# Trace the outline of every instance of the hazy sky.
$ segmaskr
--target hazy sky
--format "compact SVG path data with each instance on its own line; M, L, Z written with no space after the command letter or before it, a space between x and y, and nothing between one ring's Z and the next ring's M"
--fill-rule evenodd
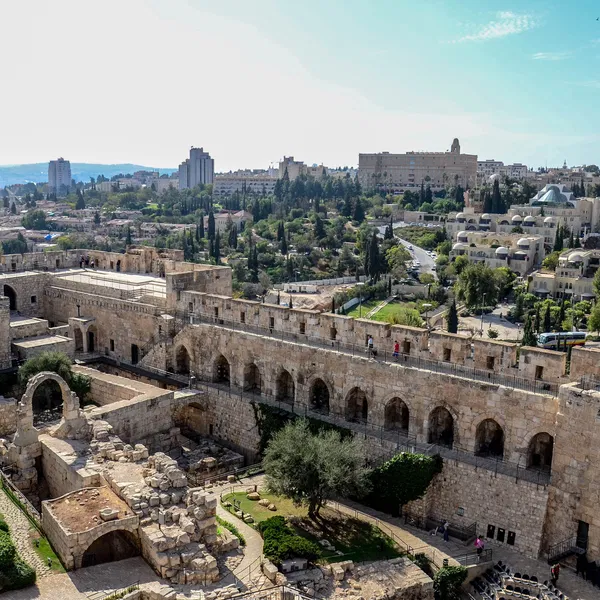
M600 5L597 0L488 2L479 0L372 0L368 1L166 0L0 0L0 54L2 58L0 106L0 164L39 162L62 156L74 162L130 162L159 167L173 167L186 157L190 145L204 146L214 158L217 171L246 167L264 167L286 155L331 166L357 164L359 152L425 150L448 151L453 137L460 137L462 150L485 158L539 165L600 163L600 20Z

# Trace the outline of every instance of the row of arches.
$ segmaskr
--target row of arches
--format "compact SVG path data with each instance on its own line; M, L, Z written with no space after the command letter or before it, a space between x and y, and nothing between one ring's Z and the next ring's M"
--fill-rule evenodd
M505 435L503 427L494 419L488 418L481 421L476 428L474 453L478 456L486 458L503 459L505 451ZM429 414L427 424L427 442L450 448L455 445L457 424L454 417L445 406L436 406ZM550 434L542 432L535 435L529 442L527 454L527 467L549 470L551 466L554 440ZM393 397L385 403L383 418L383 428L387 431L393 431L408 434L410 426L410 412L407 404L401 397ZM354 387L345 396L343 417L346 421L367 424L369 420L370 405L366 392L359 387ZM308 399L311 410L324 414L330 414L331 390L323 379L317 377L310 383ZM277 401L292 404L295 400L295 381L287 369L281 368L275 380L275 396ZM259 394L264 392L261 372L253 361L244 367L243 378L243 391ZM229 361L220 353L213 363L212 379L217 383L231 384L231 371ZM190 357L186 348L182 346L176 351L176 367L178 373L189 374Z

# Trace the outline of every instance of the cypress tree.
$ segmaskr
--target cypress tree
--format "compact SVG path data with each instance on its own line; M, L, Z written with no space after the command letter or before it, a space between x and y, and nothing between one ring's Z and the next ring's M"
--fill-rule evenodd
M214 239L215 235L215 224L214 215L212 209L211 209L208 216L208 238L210 239Z
M353 213L352 218L359 223L363 222L365 218L365 213L360 198L356 198L353 209Z
M428 184L425 191L425 202L430 203L433 201L433 196L431 188Z
M334 313L335 313L336 309L335 300L335 298L332 298L331 308L331 312Z
M531 319L528 314L525 321L523 338L522 342L522 346L536 347L537 343L535 335L532 328Z
M371 277L377 282L379 278L381 270L379 249L378 244L378 240L376 232L374 231L370 241L369 256L369 273Z
M280 246L282 256L287 256L288 252L288 247L287 242L285 236L283 236Z
M535 314L534 325L534 329L537 334L541 333L540 332L540 328L541 324L540 319L540 306L541 305L537 304Z
M547 333L551 331L551 315L550 306L547 306L546 310L544 314L544 318L543 327L544 333Z
M581 245L579 236L577 234L574 239L574 243L573 248L581 248Z
M563 328L562 324L565 319L565 298L564 294L563 294L560 306L560 310L557 319L556 328L559 332L563 330Z
M458 317L456 303L454 299L448 311L447 318L447 328L448 332L456 334L458 330L458 321L459 323Z
M483 211L486 213L491 213L493 212L492 207L492 199L490 194L487 190L484 192L483 207Z
M557 227L554 244L553 250L556 251L562 251L564 242L563 239L563 229L560 223Z
M126 237L126 241L125 239L126 246L132 245L131 227L129 225L127 228Z
M572 231L571 230L569 237L568 244L568 248L574 248L574 236Z
M278 290L276 302L277 305L280 305L280 291Z
M216 233L214 245L214 254L215 264L220 264L220 235L218 231Z
M292 309L293 307L293 302L292 297L290 294L289 301L289 308Z
M202 212L201 215L199 225L199 235L200 239L204 239L205 235L204 216Z

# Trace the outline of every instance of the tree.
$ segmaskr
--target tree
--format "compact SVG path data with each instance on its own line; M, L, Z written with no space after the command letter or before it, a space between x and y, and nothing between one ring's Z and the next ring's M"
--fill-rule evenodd
M211 209L208 216L208 238L210 239L214 239L215 235L215 222L214 215L212 209Z
M11 214L17 214L16 205L14 201L12 204L11 202L10 210Z
M596 331L600 336L600 303L596 302L594 306L588 319L588 331Z
M204 239L205 235L204 218L204 216L205 215L201 214L199 222L199 229L198 231L199 239Z
M592 282L593 288L597 301L599 301L600 299L600 269L597 269Z
M445 566L438 570L434 577L434 595L437 600L460 600L462 597L462 585L466 579L468 574L467 568L463 566Z
M285 235L281 240L280 247L281 253L283 256L287 256L288 252L288 247Z
M560 224L557 227L554 244L553 250L554 252L558 252L560 253L563 249L564 246L563 229Z
M82 191L78 188L76 192L77 198L76 204L75 205L75 209L77 210L81 210L86 208L84 197Z
M491 212L497 214L502 214L506 213L506 207L500 191L499 180L495 178L493 185L492 191L491 206Z
M368 249L368 260L366 261L368 264L368 274L376 283L379 279L381 270L381 264L379 250L378 239L376 231L373 231Z
M316 240L320 240L326 236L324 227L323 222L319 215L317 215L315 219L314 228L314 236Z
M352 216L353 220L358 222L359 224L363 222L365 218L365 214L363 206L361 200L357 197L354 203Z
M540 306L539 302L536 306L533 327L536 334L540 333L541 320L540 311Z
M466 255L460 255L455 258L452 264L456 275L460 275L465 268L471 263Z
M558 265L559 255L560 257L560 251L553 251L543 260L542 264L542 268L546 270L555 271Z
M293 300L291 295L290 294L288 306L290 309L293 309Z
M215 264L218 265L220 264L220 234L217 230L214 242L214 252L213 257L214 255Z
M46 213L42 210L34 210L28 212L24 216L22 220L22 224L26 229L41 230L47 229Z
M311 518L318 516L320 510L327 500L337 497L362 496L368 489L368 472L364 466L364 456L361 442L354 438L342 439L341 434L334 430L311 433L309 423L306 419L299 419L289 423L273 436L267 447L263 461L268 488L276 494L290 498L296 505L308 505L308 513Z
M528 314L525 321L522 345L525 346L535 347L537 344L536 337L533 330L531 319Z
M97 210L94 215L94 224L96 225L100 225L101 221L100 214Z
M551 308L549 304L548 304L544 313L543 328L543 332L546 333L551 331Z
M458 325L459 321L458 316L456 304L456 300L453 300L448 312L446 320L447 320L447 329L449 333L456 334L458 330Z
M126 246L132 245L132 237L131 232L131 228L128 224L126 232L126 237L125 242Z
M498 286L494 271L483 263L469 263L461 272L456 282L455 287L458 299L464 301L468 308L473 308L483 306L485 300L485 306L495 306L498 296Z

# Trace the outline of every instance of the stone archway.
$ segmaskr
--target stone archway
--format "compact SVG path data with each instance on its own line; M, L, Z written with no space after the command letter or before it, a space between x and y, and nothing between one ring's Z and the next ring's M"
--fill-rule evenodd
M366 394L362 389L355 387L348 394L346 398L346 420L350 421L366 423L368 420L368 402Z
M544 470L550 472L552 463L554 439L553 436L545 432L540 432L533 436L529 442L527 456L527 468Z
M429 426L428 443L431 443L452 448L454 441L454 418L448 409L442 406L438 406L430 412L429 421Z
M394 397L387 402L384 413L384 429L388 430L409 432L409 409L405 402L400 397Z
M93 325L88 326L86 332L87 352L93 352L97 351L98 344L97 333L97 329L94 323Z
M185 345L181 345L175 352L175 369L177 374L186 375L190 375L190 355Z
M213 381L216 383L221 383L230 384L230 365L228 360L221 354L217 358L214 363L213 374Z
M329 414L330 408L330 393L327 384L320 378L316 378L313 382L310 391L310 403L311 409L317 412L325 414Z
M278 376L276 383L276 397L277 401L292 404L294 403L295 393L295 387L293 379L291 375L287 370L283 369Z
M259 394L261 394L262 387L261 376L260 372L256 364L253 362L244 367L244 380L243 378L244 391Z
M99 564L118 561L140 555L137 541L132 533L126 530L113 530L105 534L94 540L82 554L80 559L82 568Z
M9 285L5 284L3 288L3 295L9 298L9 305L10 311L17 311L17 295L15 290Z
M502 458L504 454L505 437L503 428L491 417L480 422L476 430L476 439L475 452L477 456L496 458Z

